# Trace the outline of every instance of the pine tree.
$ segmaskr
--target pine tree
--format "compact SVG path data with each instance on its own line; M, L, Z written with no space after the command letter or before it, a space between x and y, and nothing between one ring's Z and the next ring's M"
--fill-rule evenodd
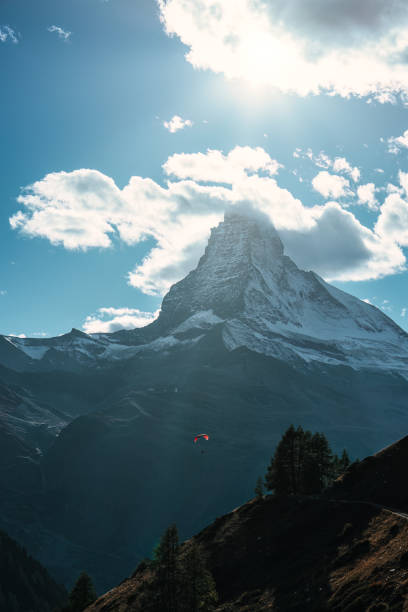
M333 457L333 471L334 475L333 479L337 478L345 472L351 464L349 456L346 450L344 449L342 454L340 458L335 454Z
M254 491L257 499L259 500L263 499L264 493L264 484L262 476L258 477Z
M309 430L304 431L300 425L296 430L292 424L283 435L277 447L274 455L268 468L265 480L267 489L278 495L311 494L319 494L332 483L335 478L348 467L349 459L345 450L341 459L334 455L324 434L320 433L312 434Z
M156 569L155 584L156 593L160 612L178 612L177 597L179 578L179 565L178 561L179 549L179 544L178 533L176 525L171 525L164 533L159 544L155 550L154 559Z
M274 454L268 467L265 479L267 489L273 491L276 495L292 493L291 480L291 475L292 473L290 461L290 455L293 444L293 439L295 435L295 430L292 424L284 434L276 449Z
M267 489L273 491L278 495L286 495L297 494L301 492L301 484L303 476L304 458L307 436L300 425L296 430L292 424L286 431L278 445L267 472L265 480Z
M339 466L340 474L345 472L350 465L351 463L349 456L346 450L345 448L339 461Z
M188 546L186 552L180 556L180 579L178 599L179 607L180 612L208 612L214 609L218 599L215 582L211 574L207 569L199 548L194 539Z
M81 612L89 605L96 600L96 594L91 579L87 573L83 572L79 577L69 596L69 604L63 611L70 612Z
M329 485L335 476L333 461L333 454L326 438L323 433L316 433L310 438L309 447L307 453L307 462L311 467L311 472L314 477L308 481L305 478L304 487L304 493L319 493Z

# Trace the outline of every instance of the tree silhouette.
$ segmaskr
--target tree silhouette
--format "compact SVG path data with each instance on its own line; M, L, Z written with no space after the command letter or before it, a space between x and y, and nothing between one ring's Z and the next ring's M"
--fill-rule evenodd
M214 609L218 597L213 577L207 568L201 550L193 539L181 547L179 543L176 525L171 525L163 534L159 543L154 552L154 562L145 563L146 568L153 572L153 577L145 588L141 601L144 612L209 612Z
M206 612L214 609L217 601L218 597L214 580L211 574L206 567L201 551L195 541L189 542L186 552L180 556L180 570L181 570L179 595L178 599L180 612Z
M179 576L179 565L178 561L179 547L178 529L174 524L167 528L162 537L159 544L155 550L154 559L156 569L155 582L160 608L164 612L178 612L177 600L177 596Z
M62 609L62 612L81 612L88 606L96 600L96 593L94 589L92 581L88 574L82 571L69 596L69 602L67 606Z
M334 455L324 434L320 433L312 434L309 430L304 431L300 426L296 429L292 424L283 435L268 466L265 480L267 489L272 491L277 495L318 494L330 485L336 477L348 467L350 459L344 450L341 459Z
M254 491L257 499L259 500L263 499L264 493L264 482L262 476L258 477Z

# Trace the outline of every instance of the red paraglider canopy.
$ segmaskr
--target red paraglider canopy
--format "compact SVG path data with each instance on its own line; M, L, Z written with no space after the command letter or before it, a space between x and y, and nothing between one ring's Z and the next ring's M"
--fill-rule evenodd
M207 440L209 440L209 436L206 434L198 434L194 439L194 443L196 443L197 442L199 438L203 438Z

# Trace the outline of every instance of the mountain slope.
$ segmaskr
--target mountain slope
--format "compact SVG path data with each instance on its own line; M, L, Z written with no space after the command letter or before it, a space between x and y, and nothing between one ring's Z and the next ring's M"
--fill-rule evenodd
M49 527L89 549L111 552L117 556L115 571L120 568L124 575L143 557L150 553L159 535L170 521L179 525L182 536L187 537L220 514L240 504L251 495L256 479L263 472L283 431L293 422L315 431L324 431L337 453L347 447L352 456L363 456L399 435L402 428L408 430L408 415L406 409L407 383L403 378L382 373L364 373L346 367L326 366L324 373L312 366L302 372L287 363L241 348L229 352L222 343L221 329L214 329L191 348L129 361L122 373L127 384L119 393L96 412L76 420L62 432L42 461L46 480L44 517ZM111 586L110 578L103 560L89 572L105 578L97 584L100 589ZM207 432L211 439L199 447L193 444L193 436L199 432ZM390 399L384 406L384 396Z
M408 436L360 462L353 464L320 499L312 496L268 497L251 501L216 520L193 538L200 548L215 579L220 599L216 612L252 612L265 610L288 611L305 611L330 610L354 612L369 610L405 610L408 599L408 515L408 496L403 485L408 455ZM153 571L144 564L129 578L100 598L87 611L134 612L146 609L146 595ZM393 511L383 507L385 503L395 505ZM190 546L191 539L182 546Z
M400 511L408 513L408 492L402 484L406 477L406 466L408 462L408 436L405 437L374 454L357 463L340 478L329 493L333 497L351 499L364 499L380 505L396 508Z
M274 498L270 496L260 501L254 500L217 519L194 538L214 577L219 597L217 612L254 612L270 610L285 612L316 612L322 610L353 612L372 610L402 610L408 594L408 520L368 504L301 498ZM144 602L151 575L149 570L141 568L128 579L98 599L87 611L136 612L148 609ZM189 547L189 540L183 546Z
M69 597L65 588L55 583L42 565L26 554L25 550L3 532L0 532L0 610L7 612L51 612L58 606L64 605Z

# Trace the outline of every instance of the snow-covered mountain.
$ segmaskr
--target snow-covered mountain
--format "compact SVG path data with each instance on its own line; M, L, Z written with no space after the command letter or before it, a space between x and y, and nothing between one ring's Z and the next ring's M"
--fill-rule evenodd
M176 334L222 323L224 344L230 350L243 346L263 354L290 361L298 359L336 364L347 364L356 368L377 367L408 372L408 335L380 310L328 284L315 273L301 270L284 252L284 248L276 231L265 218L258 216L253 218L231 212L220 225L213 230L205 253L195 270L184 279L172 287L164 299L159 320L167 334Z
M158 320L142 329L105 334L86 334L74 329L67 335L49 339L2 338L0 361L7 366L13 357L19 369L73 369L91 366L103 367L107 362L121 360L145 353L179 348L196 342L211 328L221 325L223 342L229 350L242 346L259 353L292 362L319 362L329 364L346 364L356 368L378 368L397 371L406 376L408 371L408 335L380 310L330 285L312 271L303 271L286 255L278 234L265 216L253 213L251 217L240 212L227 214L224 221L212 230L208 245L196 269L172 287L164 299ZM5 343L10 344L9 351L5 351Z

